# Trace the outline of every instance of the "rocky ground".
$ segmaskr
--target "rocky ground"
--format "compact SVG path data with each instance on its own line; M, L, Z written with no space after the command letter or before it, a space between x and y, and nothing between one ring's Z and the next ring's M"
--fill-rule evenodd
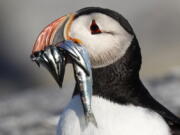
M66 105L70 98L70 94L67 93L66 89L73 89L69 86L64 86L64 88L61 92L58 88L42 88L30 89L20 93L13 94L9 96L3 97L0 98L0 135L55 135L56 129L56 125L58 121L58 115L64 106ZM152 95L168 108L179 116L180 116L180 77L176 74L170 74L162 78L155 78L144 82Z

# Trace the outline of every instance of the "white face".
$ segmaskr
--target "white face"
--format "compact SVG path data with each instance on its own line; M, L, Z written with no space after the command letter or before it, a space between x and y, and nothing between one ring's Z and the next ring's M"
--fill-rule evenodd
M93 68L103 67L109 65L113 63L122 57L125 53L127 49L130 45L133 38L133 36L126 31L117 21L110 17L104 14L100 13L95 13L87 15L83 15L74 20L71 26L70 33L70 37L80 39L85 47L89 53L91 61ZM92 34L92 30L91 28L93 20L94 20L96 24L101 32L101 33L96 34Z

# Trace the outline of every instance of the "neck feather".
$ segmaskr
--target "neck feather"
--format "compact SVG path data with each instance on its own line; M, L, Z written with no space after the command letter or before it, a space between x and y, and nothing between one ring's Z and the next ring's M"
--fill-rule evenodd
M123 57L114 63L108 66L100 68L95 69L94 68L92 72L93 74L93 94L98 95L111 100L115 102L122 103L128 103L131 98L132 100L132 96L138 91L134 89L140 89L141 86L142 88L142 84L139 78L139 72L141 64L141 54L137 39L135 36L130 46L127 50L127 51Z

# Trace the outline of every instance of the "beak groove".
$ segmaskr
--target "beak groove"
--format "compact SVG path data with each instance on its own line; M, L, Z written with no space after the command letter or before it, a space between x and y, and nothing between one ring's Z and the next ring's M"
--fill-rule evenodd
M56 20L44 28L40 34L39 35L34 45L32 52L33 53L44 50L44 49L50 45L52 45L56 43L64 40L64 28L66 24L67 19L68 21L69 16L64 16Z
M74 39L69 36L70 27L74 19L75 14L68 14L68 15L61 17L58 19L52 22L52 23L45 27L39 35L34 45L32 52L33 53L44 50L47 47L51 45L55 45L63 41L68 40L76 40L80 42L78 39Z

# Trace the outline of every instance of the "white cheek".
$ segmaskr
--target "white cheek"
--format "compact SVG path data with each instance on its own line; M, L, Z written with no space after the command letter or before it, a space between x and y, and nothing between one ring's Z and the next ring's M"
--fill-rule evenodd
M118 22L107 16L99 13L96 14L88 15L80 17L74 21L71 27L70 34L71 37L80 39L83 43L83 44L87 49L89 53L92 65L94 68L103 67L111 64L121 58L125 53L127 49L130 45L133 38L133 36L128 33L120 26ZM97 18L96 21L101 30L113 32L113 34L104 33L92 35L89 28L92 20L92 18ZM112 24L110 25L107 24Z

